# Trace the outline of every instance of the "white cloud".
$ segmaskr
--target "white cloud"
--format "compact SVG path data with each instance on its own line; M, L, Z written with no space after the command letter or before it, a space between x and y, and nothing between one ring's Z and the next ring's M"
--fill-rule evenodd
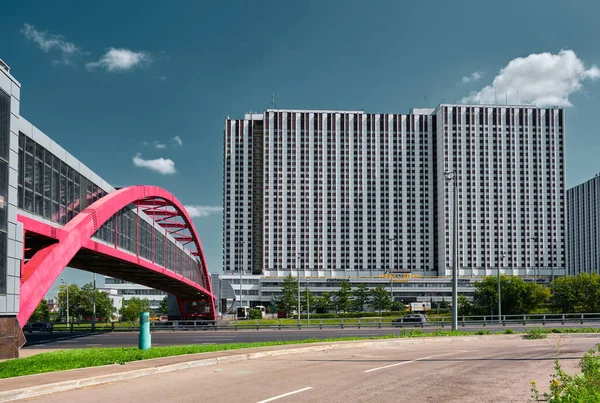
M221 206L212 206L190 205L184 205L185 208L190 216L190 217L195 218L202 217L206 217L215 213L221 213L223 209Z
M144 51L136 52L126 49L109 48L109 50L101 57L99 61L87 63L86 67L91 70L99 67L105 69L110 72L115 72L126 71L138 66L144 66L149 64L152 62L152 58L150 54Z
M33 25L25 23L24 27L21 31L25 36L27 38L37 44L45 53L49 53L50 51L55 50L62 52L62 59L65 64L70 64L71 59L74 55L82 53L78 47L72 43L65 41L63 35L53 35L46 32L38 31Z
M166 148L166 144L158 142L159 141L155 141L154 143L154 147L157 149L164 149Z
M174 144L174 146L177 146L182 147L182 138L181 140L180 136L176 136L171 139L171 140Z
M479 80L483 77L483 72L475 72L471 74L472 75L462 77L462 83L465 84L472 82L475 82Z
M573 50L562 50L557 54L546 53L532 54L526 57L513 59L499 73L494 79L492 85L486 86L477 92L473 92L461 101L471 103L494 104L498 99L502 102L527 104L531 103L541 106L573 106L568 99L569 95L582 89L584 81L588 79L593 80L600 78L600 70L595 64L586 70L582 60L577 57Z
M137 167L147 168L153 170L162 174L172 174L176 173L174 160L167 159L161 158L149 160L145 160L141 158L141 154L137 153L133 158L133 164Z

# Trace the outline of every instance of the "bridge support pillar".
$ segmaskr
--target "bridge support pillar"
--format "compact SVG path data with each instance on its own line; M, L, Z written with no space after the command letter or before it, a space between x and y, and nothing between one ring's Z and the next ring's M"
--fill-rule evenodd
M0 318L0 359L19 358L19 349L24 345L26 340L20 325L16 317L14 316L4 316Z

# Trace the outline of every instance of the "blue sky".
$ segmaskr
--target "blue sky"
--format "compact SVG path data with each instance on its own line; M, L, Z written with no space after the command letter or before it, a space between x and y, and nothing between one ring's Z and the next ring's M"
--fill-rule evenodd
M241 1L208 2L108 1L98 2L64 1L19 1L4 5L0 20L1 32L0 57L11 66L13 74L22 84L21 114L113 185L152 184L171 190L185 205L212 207L193 210L208 215L195 218L211 271L221 271L222 136L225 117L242 117L245 111L261 111L270 106L273 91L277 93L277 106L284 108L362 109L375 113L406 113L412 107L435 107L441 100L486 99L492 90L514 97L518 87L521 101L567 105L566 120L567 186L574 186L600 172L598 122L600 78L600 27L594 19L600 14L600 3L592 1L410 1ZM68 273L78 281L92 277Z

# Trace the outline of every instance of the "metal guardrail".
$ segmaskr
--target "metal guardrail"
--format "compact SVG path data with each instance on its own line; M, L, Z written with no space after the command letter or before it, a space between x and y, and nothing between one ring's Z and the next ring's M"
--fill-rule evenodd
M396 328L437 327L442 328L451 327L451 317L442 317L430 319L426 322L394 322L390 319L379 317L367 317L363 318L313 319L302 319L300 323L290 323L288 319L283 320L279 319L276 323L262 323L258 320L209 321L203 320L178 320L162 322L151 322L150 331L207 330L215 331L222 330L248 330L275 329L279 330L308 328L312 329L355 328ZM600 313L570 313L568 314L537 314L503 315L499 319L497 315L469 316L458 316L458 323L459 327L474 325L486 326L491 325L518 325L539 324L543 326L547 324L590 323L600 323ZM138 331L140 327L135 324L125 326L113 323L106 324L96 323L96 331L101 332L125 332ZM59 327L62 324L55 324L54 332L69 331L91 331L91 324L75 324L71 330Z

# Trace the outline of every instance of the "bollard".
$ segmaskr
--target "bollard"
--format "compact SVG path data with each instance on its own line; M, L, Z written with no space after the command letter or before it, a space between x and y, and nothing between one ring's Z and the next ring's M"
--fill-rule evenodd
M149 312L141 312L140 315L140 324L138 345L139 349L144 350L148 350L151 346L151 342Z

